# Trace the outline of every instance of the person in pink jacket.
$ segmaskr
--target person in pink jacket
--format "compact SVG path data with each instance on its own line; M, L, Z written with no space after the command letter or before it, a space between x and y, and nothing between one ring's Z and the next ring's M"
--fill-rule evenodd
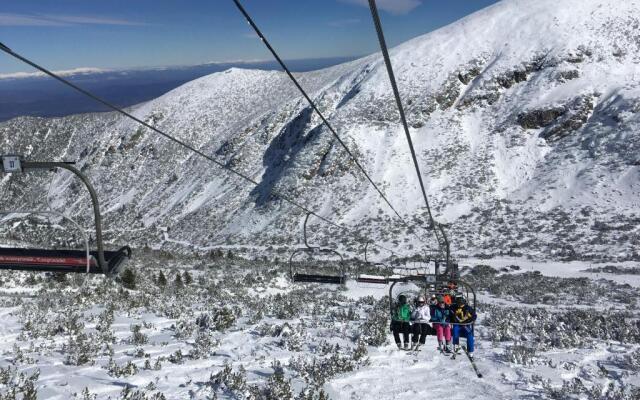
M433 312L430 319L436 331L436 335L438 339L438 346L440 350L446 353L451 353L451 327L450 323L452 314L450 309L447 306L443 297L438 295L437 300L438 303ZM445 344L445 339L446 341L446 347Z

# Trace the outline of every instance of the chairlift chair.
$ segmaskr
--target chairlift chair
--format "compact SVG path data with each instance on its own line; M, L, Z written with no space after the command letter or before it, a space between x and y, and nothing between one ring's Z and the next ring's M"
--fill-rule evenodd
M414 293L414 298L421 294L428 298L433 294L440 295L444 293L442 287L438 286L438 282L435 275L428 275L426 276L410 276L398 278L389 278L390 287L389 288L389 304L391 315L395 308L395 303L398 295L407 292ZM477 302L475 291L471 285L464 281L458 279L457 283L457 294L464 296L472 307L476 310ZM409 290L404 288L399 292L397 285L406 286L411 285L419 288ZM436 289L432 289L434 286Z
M335 250L327 248L314 247L309 245L307 238L307 224L311 213L306 215L303 227L304 242L305 247L296 249L291 255L289 261L290 278L293 282L306 283L311 283L334 284L340 285L346 283L346 267L343 256ZM317 258L318 255L325 255L334 258L328 262L337 267L333 269L335 273L329 274L318 273L318 264L310 268L301 266L299 261L294 261L295 257L301 254L305 254L310 258Z
M96 192L87 177L70 163L64 162L25 162L21 156L11 155L1 157L4 173L20 173L38 169L48 169L63 168L73 173L84 183L90 194L94 211L97 251L88 251L88 241L84 238L87 250L59 250L24 248L0 248L0 269L46 272L68 272L102 274L109 275L116 273L126 260L130 258L132 251L127 245L116 251L105 251L103 244L100 210ZM63 215L58 215L73 223L77 228L81 229L74 221ZM26 212L26 214L40 213L44 214L53 212L40 211L36 212Z
M369 241L364 245L364 262L362 262L357 265L356 278L356 282L368 284L388 284L388 278L393 275L393 268L386 264L369 261L368 256L368 246L373 242Z
M420 260L404 260L403 265L398 267L394 267L394 273L399 276L405 277L420 276L424 276L429 274L428 260L418 259Z

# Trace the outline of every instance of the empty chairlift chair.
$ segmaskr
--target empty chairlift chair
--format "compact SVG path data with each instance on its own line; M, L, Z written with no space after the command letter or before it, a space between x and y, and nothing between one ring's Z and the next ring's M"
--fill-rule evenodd
M306 283L311 283L334 284L338 285L346 283L346 267L343 256L333 249L314 247L309 245L307 239L307 224L310 214L306 215L303 231L305 247L296 249L291 255L289 261L290 278L293 282ZM307 256L306 263L296 259L298 256L303 254ZM320 256L324 256L325 260L319 260Z
M37 272L63 272L99 274L104 273L99 263L99 255L97 251L90 251L85 231L71 219L63 214L52 211L0 211L0 222L5 224L18 219L22 219L34 215L53 215L68 222L80 232L85 244L85 250L36 249L30 248L0 247L0 269L19 270ZM131 255L131 250L126 246L117 251L104 251L104 257L108 271L116 271Z
M389 281L389 277L393 275L393 268L383 263L379 263L373 262L368 259L368 247L372 242L370 241L365 244L364 251L364 262L359 264L358 265L356 275L356 282L363 284L381 284L386 285Z
M94 211L97 250L89 251L86 241L87 250L59 250L24 248L0 248L0 269L46 272L68 272L102 274L110 275L118 271L125 261L131 257L131 249L125 246L116 251L104 251L100 212L96 192L85 175L68 163L48 162L24 162L20 156L2 156L3 169L5 173L19 173L37 169L47 169L62 168L72 172L81 179L90 193ZM16 214L32 214L36 213L49 214L56 214L52 212L16 212ZM62 215L58 215L67 220L70 221L80 229L72 220Z

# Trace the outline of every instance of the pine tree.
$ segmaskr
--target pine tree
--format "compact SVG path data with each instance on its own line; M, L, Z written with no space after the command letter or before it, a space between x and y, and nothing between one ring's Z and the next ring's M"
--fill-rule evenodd
M192 277L189 273L188 271L184 271L183 276L183 278L185 285L189 285L194 282L193 281Z
M174 282L174 286L178 289L182 288L184 286L181 275L180 273L177 273Z
M134 272L130 269L126 268L123 272L120 278L122 284L125 288L130 289L135 289L136 285L136 276Z
M158 275L156 282L158 286L163 287L165 287L167 283L167 279L162 270L161 270Z

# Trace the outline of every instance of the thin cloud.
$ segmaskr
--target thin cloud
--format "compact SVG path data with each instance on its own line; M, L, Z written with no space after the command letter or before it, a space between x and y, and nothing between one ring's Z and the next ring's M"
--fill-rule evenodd
M80 75L87 75L110 72L112 70L106 69L97 68L89 67L83 67L66 70L54 71L57 75L65 77L70 77ZM0 80L5 79L18 79L31 78L46 77L47 75L41 72L18 72L12 73L0 74Z
M377 0L376 3L379 9L384 10L393 14L399 15L408 13L414 9L422 4L422 0ZM359 5L369 7L368 0L339 0L340 2Z
M26 15L0 13L0 26L69 26L69 23L63 23L58 21L48 20L43 18Z
M0 26L35 26L58 27L65 27L83 25L99 25L122 26L145 26L149 24L141 22L123 19L102 17L78 15L33 14L22 14L0 13Z
M347 19L332 21L329 22L328 25L334 27L344 27L353 25L357 24L361 22L361 20L356 18L350 18L352 19Z

